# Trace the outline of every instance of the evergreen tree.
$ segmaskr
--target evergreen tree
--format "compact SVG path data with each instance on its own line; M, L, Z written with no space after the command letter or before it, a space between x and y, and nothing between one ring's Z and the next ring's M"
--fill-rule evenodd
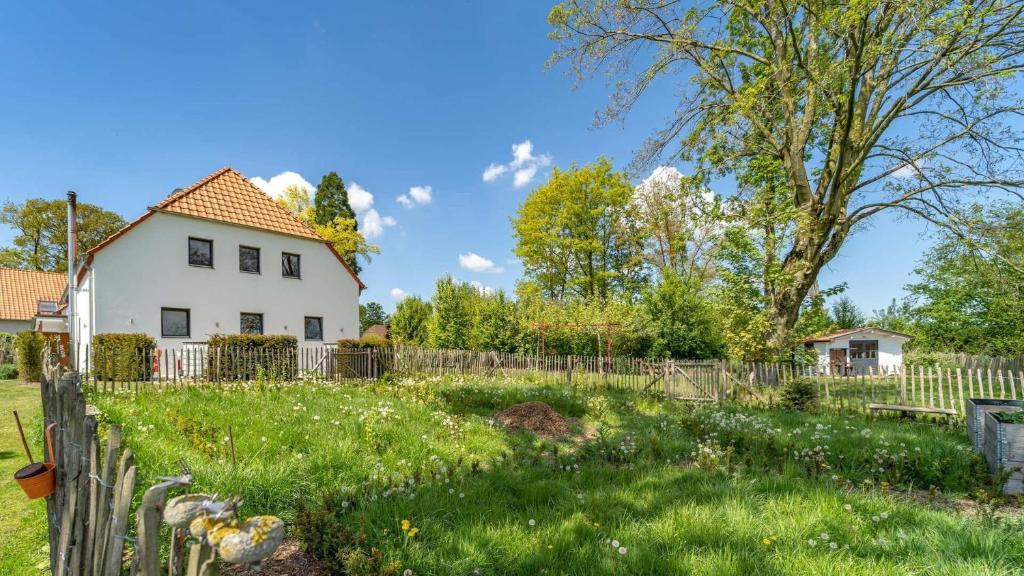
M358 233L358 224L355 213L350 204L344 183L338 174L332 171L322 177L321 181L316 190L313 201L313 221L317 226L322 227L332 226L341 219L345 222L351 221L352 230ZM357 259L357 251L346 251L341 254L349 266L357 275L362 270Z

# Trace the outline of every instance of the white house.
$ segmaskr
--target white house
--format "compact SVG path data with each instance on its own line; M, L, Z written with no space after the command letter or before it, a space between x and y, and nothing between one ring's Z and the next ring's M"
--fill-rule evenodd
M248 333L296 335L300 346L316 345L359 336L358 301L363 284L332 246L235 170L225 167L185 189L179 189L119 231L86 253L78 264L73 327L81 348L97 334L139 332L155 337L158 347L179 349L190 343L205 342L210 335Z
M843 330L804 340L805 347L815 350L819 369L822 373L834 375L887 372L899 369L903 363L903 345L913 337L898 332L877 328L861 327Z

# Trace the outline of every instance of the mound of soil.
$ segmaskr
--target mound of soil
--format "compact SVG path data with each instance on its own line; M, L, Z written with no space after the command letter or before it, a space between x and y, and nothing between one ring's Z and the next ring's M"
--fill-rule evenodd
M514 405L496 414L494 419L510 431L525 430L549 439L560 439L571 435L571 420L561 415L544 402L533 401L525 403Z
M312 555L303 551L297 541L292 539L286 539L274 554L265 560L259 568L238 566L239 565L225 565L222 570L222 576L327 576L328 573Z

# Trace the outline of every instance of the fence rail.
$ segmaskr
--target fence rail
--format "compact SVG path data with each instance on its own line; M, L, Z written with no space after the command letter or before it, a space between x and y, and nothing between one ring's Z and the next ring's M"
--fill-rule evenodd
M536 355L483 351L451 350L399 346L366 349L340 348L332 346L304 347L289 350L225 349L211 350L202 346L187 346L180 349L143 350L132 353L93 350L83 356L82 370L88 383L98 391L136 390L148 386L179 386L244 381L288 381L311 377L331 381L378 378L387 373L414 375L508 377L544 385L660 392L670 397L693 400L750 399L769 401L777 397L778 388L798 378L808 379L817 387L821 404L829 407L865 411L873 403L953 410L963 415L968 397L1024 399L1024 370L909 366L855 375L828 375L817 366L792 363L776 363L612 357Z

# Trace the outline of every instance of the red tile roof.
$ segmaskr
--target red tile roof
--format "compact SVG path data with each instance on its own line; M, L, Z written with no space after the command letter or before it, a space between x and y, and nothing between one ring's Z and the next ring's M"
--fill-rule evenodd
M858 327L856 328L844 329L835 331L830 333L805 339L803 343L829 342L842 337L851 335L865 331L872 331L884 333L889 335L901 337L909 339L914 339L909 335L894 331L880 328L870 327Z
M319 235L242 175L228 166L215 172L186 188L176 191L110 237L87 252L90 257L155 213L159 212L172 213L269 231L324 242L362 289L366 287L334 248Z
M67 284L66 274L49 272L0 268L0 319L11 320L31 320L36 316L38 303L41 300L56 302L60 300Z

